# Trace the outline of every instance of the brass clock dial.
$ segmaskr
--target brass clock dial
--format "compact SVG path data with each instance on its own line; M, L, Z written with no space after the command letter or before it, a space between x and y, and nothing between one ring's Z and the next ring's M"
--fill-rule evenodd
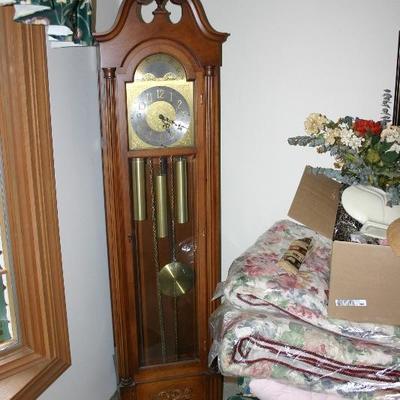
M183 95L173 88L166 86L153 86L143 91L137 96L132 108L130 120L132 127L140 139L149 145L163 147L169 146L181 140L188 131L191 123L191 111L188 103Z
M184 67L174 58L168 54L158 53L145 58L138 66L132 82L126 84L129 140L129 146L131 150L159 147L185 147L194 145L193 96L193 82L187 81Z

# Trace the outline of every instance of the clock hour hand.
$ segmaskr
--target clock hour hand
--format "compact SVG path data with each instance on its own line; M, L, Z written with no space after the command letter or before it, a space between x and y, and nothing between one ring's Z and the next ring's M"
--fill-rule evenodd
M160 114L159 117L163 124L164 129L169 132L171 125L175 124L174 123L174 121L173 121L167 117L162 114Z
M186 129L189 127L185 127L187 126L175 122L162 114L160 114L159 117L160 119L163 123L163 127L169 132L170 129L172 125L176 127L179 130Z

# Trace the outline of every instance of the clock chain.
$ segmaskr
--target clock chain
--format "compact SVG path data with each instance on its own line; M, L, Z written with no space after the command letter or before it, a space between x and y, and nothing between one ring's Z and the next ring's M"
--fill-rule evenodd
M174 183L173 164L174 160L172 156L171 156L169 161L170 165L169 173L170 195L170 208L171 222L170 226L171 248L172 261L176 263L176 234L175 209L175 194ZM179 340L178 331L178 320L177 303L176 284L174 285L175 295L173 296L174 308L174 323L175 345L175 350L176 360L178 360L178 344Z
M148 161L149 167L149 176L151 192L152 222L153 244L153 261L156 274L157 293L158 309L158 313L160 328L160 335L161 345L162 359L165 364L166 362L166 348L165 325L164 317L160 285L158 277L160 268L159 263L159 255L157 234L156 213L155 199L154 186L154 174L153 161L150 157Z

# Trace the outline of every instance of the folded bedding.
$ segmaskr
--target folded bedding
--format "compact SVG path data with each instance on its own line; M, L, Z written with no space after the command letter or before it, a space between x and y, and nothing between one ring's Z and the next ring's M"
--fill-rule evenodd
M216 296L224 296L227 301L244 310L255 310L267 312L277 310L289 316L334 333L397 348L400 348L400 328L393 326L351 322L327 318L327 313L329 278L329 263L332 245L332 241L302 225L288 220L284 220L276 223L258 239L256 243L238 258L232 264L226 281L218 288ZM293 241L301 238L312 238L312 248L308 252L297 274L290 274L277 263Z
M238 380L239 388L241 392L240 394L234 395L228 398L228 400L297 400L340 400L344 398L337 395L322 393L318 393L309 391L285 384L279 382L271 379L253 379L240 377Z
M277 310L273 310L267 314L240 310L226 303L214 313L210 323L213 328L214 342L210 355L210 362L217 356L220 371L223 375L249 377L253 379L273 379L281 383L291 385L303 390L335 395L353 399L400 399L400 351L394 348L342 336L311 325Z
M336 395L321 393L317 393L308 391L291 386L282 384L273 380L265 379L255 379L250 381L249 386L252 394L260 400L339 400L344 398Z

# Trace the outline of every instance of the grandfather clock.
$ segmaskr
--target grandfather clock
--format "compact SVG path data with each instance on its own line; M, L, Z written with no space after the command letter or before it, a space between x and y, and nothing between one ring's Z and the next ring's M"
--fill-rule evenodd
M221 398L221 378L207 367L207 353L211 345L207 319L215 307L211 303L212 293L220 277L220 231L219 132L220 96L219 79L222 45L229 35L214 30L210 25L199 0L169 0L175 5L181 7L181 19L175 23L171 21L168 0L155 0L152 22L144 22L141 9L153 0L124 0L115 24L109 32L96 34L100 49L103 158L108 244L116 359L122 400L216 400Z

